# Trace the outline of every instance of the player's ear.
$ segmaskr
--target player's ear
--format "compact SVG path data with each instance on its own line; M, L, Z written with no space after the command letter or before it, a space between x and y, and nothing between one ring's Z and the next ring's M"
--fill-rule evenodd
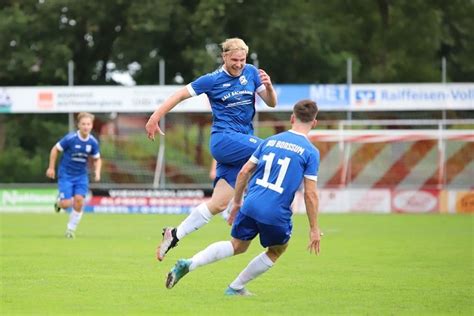
M295 117L293 113L290 118L290 123L293 124L295 123Z
M312 123L312 128L315 128L317 124L317 122L318 122L315 118Z

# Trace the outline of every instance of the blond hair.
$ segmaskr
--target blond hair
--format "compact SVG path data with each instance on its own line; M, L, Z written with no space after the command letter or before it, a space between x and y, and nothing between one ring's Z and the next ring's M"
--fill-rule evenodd
M77 122L80 122L82 118L90 118L94 123L95 116L93 114L86 112L80 112L77 116Z
M249 48L248 47L242 39L238 38L229 38L222 42L221 45L223 53L225 53L231 51L243 50L247 55L249 50Z

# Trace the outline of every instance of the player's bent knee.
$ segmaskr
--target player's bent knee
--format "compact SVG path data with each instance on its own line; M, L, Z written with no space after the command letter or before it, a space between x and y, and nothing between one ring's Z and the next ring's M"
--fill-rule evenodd
M82 197L79 198L75 197L73 207L77 212L81 212L84 205L84 198Z
M66 209L72 206L73 204L72 199L62 199L64 200L60 200L59 205L62 209Z
M288 244L284 244L286 245L273 246L268 248L267 253L268 257L274 262L285 252Z
M214 215L215 215L222 212L227 208L229 203L217 203L210 201L212 202L207 204L207 205L210 212Z
M237 255L246 252L246 251L251 243L248 241L244 241L236 239L232 239L231 242L234 249L234 255Z

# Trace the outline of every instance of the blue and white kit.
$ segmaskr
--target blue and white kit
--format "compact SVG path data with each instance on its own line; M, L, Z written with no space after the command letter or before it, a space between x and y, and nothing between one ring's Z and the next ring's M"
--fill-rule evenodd
M251 240L259 233L261 244L265 247L287 243L291 235L292 224L291 219L292 214L291 205L295 195L304 178L316 181L320 162L320 155L318 149L312 145L305 135L290 130L270 137L263 142L249 159L256 164L256 168L249 181L247 194L243 204L235 220L232 230L232 237L243 240Z
M215 71L204 75L187 85L187 89L193 97L203 93L207 95L211 105L213 116L210 141L210 151L217 163L215 184L219 179L224 178L233 188L238 173L241 168L262 141L260 138L253 136L253 126L252 121L255 114L255 103L256 93L263 91L265 87L261 82L257 68L246 63L240 76L235 77L231 75L222 67Z
M81 138L79 131L70 133L65 136L56 144L56 148L63 153L58 170L58 182L59 194L61 199L71 199L75 194L86 196L88 189L89 180L88 179L88 160L89 156L95 159L100 158L99 143L95 137L90 135L85 139Z

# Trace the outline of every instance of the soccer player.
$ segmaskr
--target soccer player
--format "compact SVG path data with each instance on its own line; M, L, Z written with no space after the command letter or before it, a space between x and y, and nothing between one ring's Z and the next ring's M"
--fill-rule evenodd
M102 164L100 156L99 143L91 133L93 127L94 115L89 113L81 112L77 116L78 124L78 130L66 135L53 146L50 152L49 165L45 175L53 180L55 177L55 166L57 157L59 152L63 152L58 170L58 185L59 193L58 200L54 205L55 211L59 212L61 208L66 209L72 206L73 210L70 214L65 235L68 238L74 238L76 229L82 217L83 211L84 199L88 191L89 182L87 169L89 156L93 158L94 172L94 181L100 181L101 167Z
M253 127L252 120L255 114L255 99L257 93L269 107L275 107L277 100L276 94L269 76L265 71L246 63L248 47L242 39L236 38L229 38L221 44L222 50L223 66L211 73L205 74L178 91L163 102L150 117L145 128L149 139L154 140L154 136L158 132L164 135L158 124L161 118L180 102L191 97L205 93L210 101L213 117L210 140L210 150L213 157L217 162L213 193L210 200L195 207L188 216L177 228L169 227L163 229L163 239L157 250L157 259L162 261L168 250L176 246L177 242L187 235L209 222L212 216L225 210L233 195L236 178L240 169L263 140L253 136Z
M225 258L245 252L254 238L259 235L261 245L267 249L251 261L225 291L225 295L252 295L245 287L248 282L270 269L287 248L292 230L291 211L290 207L296 192L302 180L304 185L304 199L310 228L308 250L318 255L320 251L320 233L318 225L318 196L316 186L320 157L318 149L311 144L307 137L308 132L316 125L316 116L318 111L316 103L310 100L302 100L295 104L291 118L292 129L268 138L262 143L241 170L238 176L235 189L234 205L228 220L229 225L233 223L231 234L233 238L229 241L221 241L212 244L189 259L180 259L170 271L166 281L166 287L171 289L183 276L197 268ZM246 198L242 206L242 195L249 182Z

